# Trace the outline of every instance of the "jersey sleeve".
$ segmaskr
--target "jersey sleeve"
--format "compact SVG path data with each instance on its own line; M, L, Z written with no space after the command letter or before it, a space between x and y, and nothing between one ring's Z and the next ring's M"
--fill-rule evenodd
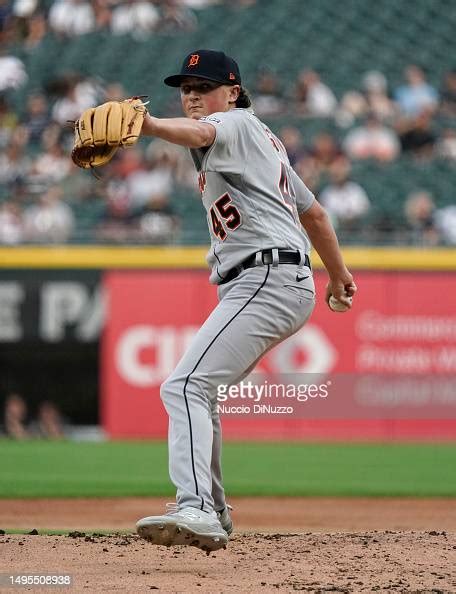
M240 131L242 124L241 118L236 114L228 112L220 112L202 118L198 121L208 123L214 126L216 134L213 144L209 148L206 153L205 164L205 169L209 171L215 171L235 173L241 173L245 163L241 153L241 147L238 141L240 136Z
M291 178L292 185L295 193L296 198L296 202L298 214L301 214L305 212L311 207L315 200L315 196L307 187L301 179L294 170L290 167L289 169Z

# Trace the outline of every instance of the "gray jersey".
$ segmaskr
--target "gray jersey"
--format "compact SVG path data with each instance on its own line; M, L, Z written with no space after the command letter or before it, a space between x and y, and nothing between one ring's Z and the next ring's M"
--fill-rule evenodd
M257 251L270 248L282 248L309 253L310 244L300 224L298 215L306 211L314 203L314 197L291 167L285 148L278 138L251 111L236 108L227 112L215 113L200 120L212 124L216 130L216 137L213 144L207 149L191 149L191 154L199 175L199 185L206 211L211 239L211 248L207 256L208 263L212 268L210 283L219 284L229 271Z

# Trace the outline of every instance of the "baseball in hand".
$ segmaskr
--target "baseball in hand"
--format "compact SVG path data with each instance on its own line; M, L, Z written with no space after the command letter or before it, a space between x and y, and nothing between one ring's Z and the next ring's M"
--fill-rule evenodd
M343 312L348 311L349 307L337 299L332 295L331 295L329 299L329 305L330 309L336 312ZM348 297L348 298L351 304L352 301L352 297Z

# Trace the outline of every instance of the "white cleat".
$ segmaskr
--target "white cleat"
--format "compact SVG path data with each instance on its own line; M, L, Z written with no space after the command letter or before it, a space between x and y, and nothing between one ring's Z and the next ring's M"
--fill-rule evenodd
M222 527L228 535L228 536L232 534L233 530L233 523L230 512L232 510L232 506L226 505L222 511L217 512L218 517Z
M211 514L192 507L179 509L174 504L167 506L173 510L162 516L151 516L143 518L137 522L136 527L139 535L153 544L168 546L180 545L195 546L209 553L225 547L228 541L227 532L223 529L215 511Z

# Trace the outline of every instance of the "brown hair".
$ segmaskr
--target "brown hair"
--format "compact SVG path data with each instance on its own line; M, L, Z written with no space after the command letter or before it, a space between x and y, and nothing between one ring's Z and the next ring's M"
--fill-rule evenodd
M248 92L245 88L241 86L240 89L239 95L235 103L237 108L247 108L251 106L252 104L251 99Z

